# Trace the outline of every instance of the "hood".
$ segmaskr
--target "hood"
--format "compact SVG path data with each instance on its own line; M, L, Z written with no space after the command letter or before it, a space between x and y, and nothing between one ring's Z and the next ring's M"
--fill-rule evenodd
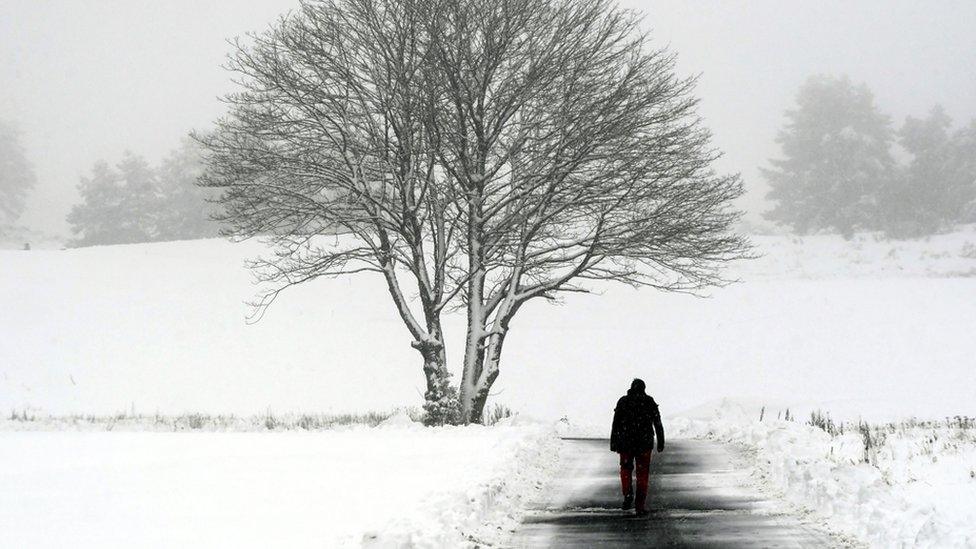
M642 395L646 395L646 386L642 379L634 379L629 390L627 391L627 395L631 396Z

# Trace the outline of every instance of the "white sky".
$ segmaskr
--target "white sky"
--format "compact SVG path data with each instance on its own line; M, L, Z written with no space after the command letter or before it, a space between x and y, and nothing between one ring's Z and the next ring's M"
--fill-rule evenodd
M21 223L46 232L67 233L64 217L77 198L76 185L98 159L116 162L127 149L155 161L167 154L191 128L204 128L223 111L216 98L231 88L227 73L219 67L229 49L225 39L267 26L276 15L294 6L296 0L0 0L0 118L15 122L40 179ZM942 103L957 122L976 117L976 4L970 0L928 2L884 0L789 2L771 0L724 2L651 1L625 0L623 4L643 11L659 45L669 44L679 55L679 70L685 74L702 73L697 93L703 100L701 111L726 155L719 167L744 174L750 194L743 204L753 212L762 209L763 184L756 169L777 152L773 139L800 83L813 73L847 73L856 81L865 81L875 92L878 104L898 121L908 114L923 115L934 103Z

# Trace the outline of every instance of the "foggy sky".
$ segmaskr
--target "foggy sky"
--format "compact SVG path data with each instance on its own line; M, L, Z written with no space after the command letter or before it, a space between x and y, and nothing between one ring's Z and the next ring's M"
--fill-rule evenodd
M224 110L216 98L232 88L228 73L219 67L229 49L226 39L266 27L277 15L296 5L296 0L0 0L0 118L16 124L39 179L20 223L41 231L68 234L64 216L78 199L76 185L98 159L116 163L127 149L155 162L177 145L190 129L205 129ZM958 124L976 116L976 2L968 0L935 2L879 1L786 2L770 0L742 2L626 1L622 4L643 11L657 45L669 45L679 56L678 70L685 75L701 74L697 94L702 100L700 111L726 156L718 166L724 171L743 173L749 194L742 204L752 212L762 211L765 186L756 169L778 151L773 139L801 82L812 73L847 74L856 82L865 82L874 91L877 104L899 124L905 115L923 116L933 104L941 103Z

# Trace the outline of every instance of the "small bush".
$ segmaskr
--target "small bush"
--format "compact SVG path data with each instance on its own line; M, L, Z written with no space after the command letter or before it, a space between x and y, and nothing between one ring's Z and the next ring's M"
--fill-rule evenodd
M20 414L15 410L11 410L10 422L11 421L29 422L35 420L35 416L33 414L29 414L27 408L21 410Z
M869 423L861 421L858 425L858 430L862 436L864 444L864 454L863 461L876 466L876 455L879 448L884 445L887 435L885 427L878 428L872 427Z
M200 414L191 414L188 418L188 424L191 429L197 430L202 429L206 422L208 418Z
M515 415L509 407L497 403L491 410L485 410L485 416L483 419L483 423L489 426L497 424L502 419L514 416Z
M316 430L320 428L321 424L316 416L308 415L301 415L297 424L301 429L308 430Z
M808 423L809 425L820 428L832 436L837 436L844 433L844 425L841 423L836 423L830 418L828 413L817 410L811 413L811 417Z

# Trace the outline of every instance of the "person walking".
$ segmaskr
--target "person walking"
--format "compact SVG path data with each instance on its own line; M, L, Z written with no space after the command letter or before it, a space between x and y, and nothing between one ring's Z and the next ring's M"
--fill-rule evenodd
M622 489L624 497L622 508L627 511L634 505L637 516L647 516L646 502L650 460L656 437L658 454L663 452L665 443L663 426L658 406L652 397L646 394L646 384L640 379L634 379L628 392L618 400L614 414L611 432L610 450L620 454L620 473ZM636 497L632 479L636 465Z

